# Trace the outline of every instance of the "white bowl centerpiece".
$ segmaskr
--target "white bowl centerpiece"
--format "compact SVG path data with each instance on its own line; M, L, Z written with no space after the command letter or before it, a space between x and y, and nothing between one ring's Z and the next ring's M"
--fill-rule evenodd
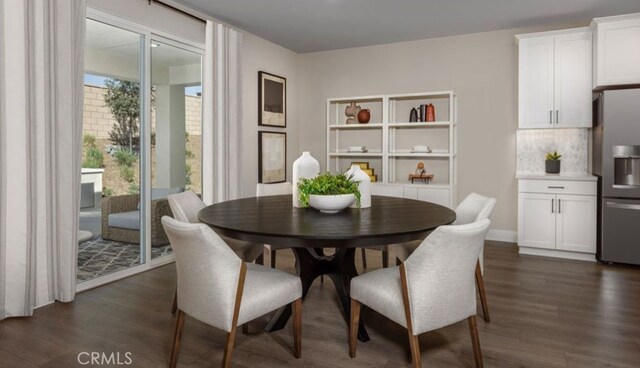
M351 176L347 176L344 174L336 174L324 173L312 179L302 178L298 184L300 203L301 207L312 207L324 213L337 213L350 206L355 202L358 207L360 206L360 194L358 182L353 181Z

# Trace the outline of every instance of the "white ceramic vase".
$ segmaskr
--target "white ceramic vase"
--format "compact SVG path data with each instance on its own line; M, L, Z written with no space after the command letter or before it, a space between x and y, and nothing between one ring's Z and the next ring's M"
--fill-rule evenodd
M371 207L371 184L370 177L363 171L359 165L352 165L351 168L344 174L348 177L353 174L353 180L359 183L359 188L361 196L360 201L360 208L367 208ZM357 207L356 202L350 207Z
M298 184L299 180L303 178L308 179L314 178L318 176L320 172L320 165L318 161L310 155L309 151L305 151L299 158L294 161L292 175L293 186L292 201L293 207L300 207Z

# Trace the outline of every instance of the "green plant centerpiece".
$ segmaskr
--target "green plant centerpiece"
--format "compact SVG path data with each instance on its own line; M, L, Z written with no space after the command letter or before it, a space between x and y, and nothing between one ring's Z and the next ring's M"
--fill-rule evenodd
M311 179L303 178L298 182L299 195L299 199L301 207L314 207L325 213L336 213L352 204L354 196L356 206L360 208L360 201L361 195L359 189L359 183L354 181L352 177L341 173L333 174L327 172ZM320 208L322 205L315 204L320 201L337 201L335 204L336 208ZM345 203L347 205L340 206Z
M560 173L560 166L561 162L560 159L562 156L556 151L552 152L548 152L546 155L545 160L545 172L547 173L551 173L556 174Z

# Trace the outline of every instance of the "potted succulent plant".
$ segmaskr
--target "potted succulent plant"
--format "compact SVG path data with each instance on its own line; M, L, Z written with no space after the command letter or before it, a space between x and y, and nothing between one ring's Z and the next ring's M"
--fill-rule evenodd
M360 198L359 183L353 180L353 178L344 174L335 174L325 173L311 179L303 178L298 182L299 198L301 207L311 207L319 210L324 213L336 213L348 207L355 202L358 207L360 206Z
M563 157L556 151L552 152L548 152L546 155L545 166L545 172L547 173L551 173L556 174L560 173L561 162L560 158Z

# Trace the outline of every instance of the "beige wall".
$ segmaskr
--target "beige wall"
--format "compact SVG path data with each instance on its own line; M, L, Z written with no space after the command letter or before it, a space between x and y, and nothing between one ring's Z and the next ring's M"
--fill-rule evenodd
M298 109L300 92L298 88L298 63L299 55L294 52L248 33L243 33L242 60L242 103L243 139L242 143L243 173L242 193L244 197L255 195L255 188L258 181L258 131L274 131L287 133L287 179L291 181L291 166L294 160L300 155L299 142L300 127L302 123L299 119ZM287 79L287 128L279 128L258 126L258 71L263 71L283 77Z
M305 117L300 132L300 147L319 159L325 170L325 110L327 98L334 97L446 90L454 90L458 99L458 200L473 191L498 198L498 203L493 216L492 229L515 231L517 227L517 183L515 179L516 163L517 95L517 47L514 40L514 34L544 30L539 27L534 28L499 31L341 50L304 54L300 55L300 114ZM585 24L564 25L556 28L568 28Z

